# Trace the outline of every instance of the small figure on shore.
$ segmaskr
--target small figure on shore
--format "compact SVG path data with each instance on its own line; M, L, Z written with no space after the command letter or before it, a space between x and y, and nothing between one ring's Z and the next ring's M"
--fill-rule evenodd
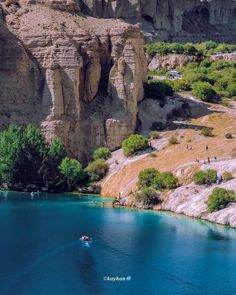
M210 164L210 159L209 156L207 162L208 160L208 164Z
M215 161L217 161L217 157L215 155L214 157Z
M188 151L188 145L187 143L186 148Z

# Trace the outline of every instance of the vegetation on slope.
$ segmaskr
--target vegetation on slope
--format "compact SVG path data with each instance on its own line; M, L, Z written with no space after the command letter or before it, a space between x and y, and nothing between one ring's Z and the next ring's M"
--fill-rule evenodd
M147 51L147 53L151 55L158 54L162 55L175 54L193 55L197 56L202 55L209 55L219 53L229 53L235 51L236 51L236 45L231 44L219 43L212 41L207 41L200 43L196 44L190 43L183 44L179 43L157 42L150 44L146 45L145 47Z
M208 209L211 212L217 211L223 209L231 202L235 202L236 200L236 193L233 191L222 188L216 187L209 196L208 199L207 203Z

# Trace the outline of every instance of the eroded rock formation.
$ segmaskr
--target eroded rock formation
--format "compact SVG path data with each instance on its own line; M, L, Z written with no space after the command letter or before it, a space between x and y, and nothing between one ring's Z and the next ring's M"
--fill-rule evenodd
M0 87L1 91L0 100L1 105L0 118L0 129L11 123L27 123L32 122L42 127L49 141L55 134L61 136L70 154L86 161L94 148L104 145L114 149L120 146L121 141L136 129L137 104L143 97L143 84L146 74L146 61L143 46L143 36L140 32L140 27L127 24L114 20L100 20L90 17L85 18L78 15L78 7L75 1L58 0L46 1L40 0L18 1L3 1L5 22L1 22L0 33Z
M143 23L144 29L148 34L148 38L171 39L188 41L192 39L194 41L208 39L235 41L236 37L235 27L236 23L236 2L233 0L150 0L131 0L127 1L117 0L81 0L81 9L83 13L99 17L116 18L122 18L134 23L138 21Z

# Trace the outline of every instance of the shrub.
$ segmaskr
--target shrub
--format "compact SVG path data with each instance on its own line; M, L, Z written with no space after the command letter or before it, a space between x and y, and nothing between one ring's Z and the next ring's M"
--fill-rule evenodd
M76 184L76 182L83 180L85 178L85 174L83 170L82 166L78 161L74 159L70 159L67 157L63 159L59 167L60 171L65 177L67 181L68 189L68 191L70 191L72 186Z
M232 139L233 137L231 133L226 133L225 136L226 139Z
M160 135L158 131L154 130L149 133L149 138L152 139L159 139L160 137Z
M107 160L108 159L111 157L111 151L106 147L99 147L101 148L96 149L93 154L93 158L94 160L101 159Z
M109 167L105 160L103 159L98 159L94 161L90 163L89 163L86 169L87 172L92 182L97 181L103 178L107 173L109 169Z
M209 169L205 171L203 171L201 170L195 173L193 177L193 182L194 180L195 184L201 185L202 184L208 184L208 185L216 182L217 180L217 171L215 170Z
M182 91L187 91L191 90L191 84L185 80L183 79L176 79L178 80L173 80L171 84L175 91L181 92Z
M209 102L215 99L216 95L216 93L212 86L208 83L204 82L197 82L192 85L193 90L193 94L202 100L202 101Z
M228 85L226 89L227 93L228 91L229 97L231 97L236 96L236 83L232 83Z
M231 64L229 62L221 60L217 61L216 61L212 63L211 68L212 71L217 71L222 70L228 68L232 67L231 66Z
M192 43L186 43L184 46L184 54L189 55L197 55L198 53L197 49L195 47Z
M141 151L146 149L149 147L148 140L148 139L141 135L136 134L130 136L122 142L122 146L123 152L125 156L130 156L135 154L139 151Z
M223 179L224 181L228 181L234 178L231 172L226 171L226 172L223 173Z
M202 73L194 72L191 70L192 71L188 71L184 72L183 77L186 82L192 87L192 84L198 82L207 82L208 80L207 76L206 75Z
M152 186L154 182L155 177L156 177L159 172L153 168L148 168L139 173L138 180L138 186L139 188L148 187Z
M177 138L175 136L171 136L169 139L169 144L172 145L179 143L178 142Z
M235 202L236 198L235 192L231 190L229 190L222 188L215 188L209 196L207 203L208 209L211 212L217 211L223 209L231 202Z
M204 59L200 64L201 67L206 67L207 68L211 66L212 62L208 59Z
M154 205L160 202L159 196L155 189L151 187L144 187L143 189L135 194L135 198L138 202L142 202L143 205Z
M164 172L162 173L158 173L154 179L154 187L157 189L161 189L159 190L166 189L172 189L176 188L178 184L178 179L172 174L174 173L168 172Z
M213 136L213 128L207 127L205 127L201 129L201 134L207 137L209 137Z
M217 80L215 84L216 89L220 91L222 91L226 90L226 87L227 89L229 79L227 77L223 77L223 78Z

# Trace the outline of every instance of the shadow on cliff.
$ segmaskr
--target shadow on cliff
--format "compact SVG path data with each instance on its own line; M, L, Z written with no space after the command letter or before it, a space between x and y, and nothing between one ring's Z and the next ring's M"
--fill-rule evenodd
M1 105L0 116L0 130L11 124L15 124L24 125L32 123L39 127L42 121L43 122L50 112L52 100L48 86L45 80L45 75L35 59L25 48L22 43L6 26L4 22L1 22L0 27L0 87L1 91L0 100Z

